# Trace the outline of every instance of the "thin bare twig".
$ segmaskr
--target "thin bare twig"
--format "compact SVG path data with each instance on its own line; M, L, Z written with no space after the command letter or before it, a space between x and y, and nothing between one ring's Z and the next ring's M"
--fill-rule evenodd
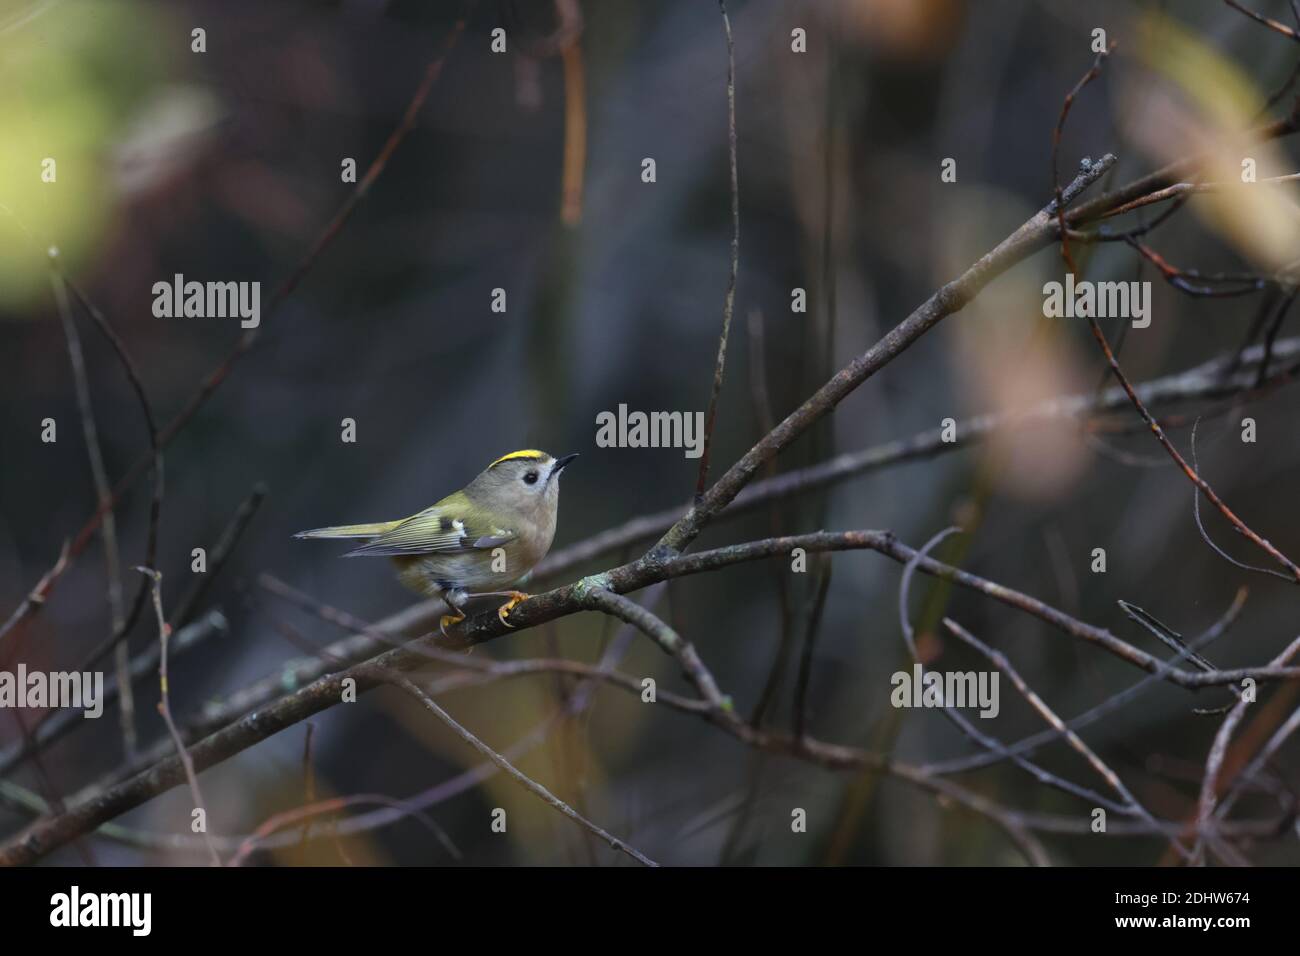
M801 737L805 735L809 710L808 697L815 647L832 577L832 563L824 557L819 561L814 597L805 632L796 684L794 703L794 734Z
M152 600L159 631L160 652L159 663L160 697L158 708L166 724L184 768L195 810L202 813L202 831L206 837L208 833L208 826L206 806L200 789L194 764L180 736L171 713L168 674L168 643L172 630L163 613L161 594L161 573L151 567L136 568L152 582ZM222 862L216 847L209 840L208 845L213 865L220 866Z
M243 840L226 865L232 867L242 866L253 853L270 845L269 837L299 822L303 824L303 843L306 839L311 820L318 816L336 813L351 806L375 804L400 810L404 818L414 818L430 830L453 858L459 860L464 857L444 829L422 810L411 808L402 801L379 794L355 794L350 796L329 798L321 801L312 800L305 804L271 816Z
M794 626L790 577L783 567L774 563L772 567L772 581L778 597L780 612L780 630L779 641L761 693L749 719L753 725L761 725L768 709L774 701L786 668L794 639ZM752 407L761 435L770 432L776 423L773 411L766 366L767 355L763 313L756 309L748 312L749 363ZM778 536L786 532L783 510L774 506L778 498L773 498L769 514L770 534ZM751 485L746 492L757 492L777 475L777 462L774 457L764 464L765 480ZM737 818L731 833L737 836L746 823L747 808ZM663 513L665 520L659 531L665 530L673 524L679 515L675 511ZM755 785L760 771L756 768L753 778ZM734 849L735 840L729 840L727 846ZM724 851L724 860L730 859L730 851ZM740 502L739 497L729 508L735 508Z
M1166 435L1163 429L1152 416L1123 373L1107 340L1095 318L1089 316L1088 321L1094 337L1097 341L1114 375L1157 440L1192 482L1230 522L1237 531L1245 536L1290 572L1296 583L1300 583L1300 568L1270 543L1252 530L1223 502L1210 486L1182 456Z
M310 805L316 803L315 769L313 758L313 746L315 731L315 723L307 720L304 738L303 761L304 785L304 805ZM305 851L311 827L310 820L304 820L301 834L300 849Z
M1236 567L1278 578L1290 582L1293 578L1277 570L1248 564L1235 559L1220 547L1210 536L1203 523L1199 506L1201 492L1199 487L1195 487L1193 497L1193 512L1195 524L1203 540L1219 556ZM1191 430L1190 446L1193 468L1199 475L1199 467L1196 446L1198 419Z
M1221 182L1177 182L1106 211L1100 218L1104 220L1156 203L1172 198L1178 198L1198 193L1215 192L1241 188L1241 183ZM1256 185L1275 185L1291 183L1300 180L1300 172L1256 180Z
M1126 236L1125 241L1143 257L1154 265L1164 279L1174 288L1188 296L1200 298L1233 298L1252 294L1266 289L1273 285L1280 285L1294 281L1284 276L1249 273L1226 273L1206 274L1197 270L1181 268L1172 264L1153 249L1131 236Z
M1222 723L1208 754L1198 800L1198 806L1196 819L1198 830L1207 828L1216 803L1219 787L1219 779L1233 732L1244 717L1252 698L1243 697L1235 704ZM1283 667L1300 649L1300 637L1297 637L1269 663L1274 667Z
M732 708L730 699L721 693L715 681L691 643L684 640L671 628L646 608L619 594L597 587L587 594L586 601L589 607L612 615L636 627L652 639L665 652L677 659L686 675L708 703L719 710L730 712Z
M1051 179L1054 192L1058 228L1061 244L1061 255L1070 273L1077 273L1077 267L1069 249L1069 232L1067 228L1065 215L1066 205L1059 177L1059 150L1065 124L1075 99L1084 88L1100 75L1102 65L1113 49L1113 45L1098 53L1091 67L1065 96L1053 134L1051 156Z
M268 493L266 486L258 481L240 503L207 553L206 572L198 576L191 587L173 609L171 618L174 628L182 628L190 621L225 567Z
M0 638L2 638L30 615L35 613L45 604L53 584L68 566L70 554L70 545L66 540L60 549L59 556L54 565L46 572L0 628Z
M1272 320L1269 325L1265 335L1264 352L1257 375L1257 384L1265 380L1269 369L1277 336L1292 306L1300 293L1300 287L1292 289L1281 301Z
M735 115L735 72L734 45L731 27L724 0L718 0L725 29L728 68L727 74L728 133L732 234L730 253L730 271L723 312L723 320L708 409L706 414L702 450L696 488L696 500L703 496L707 485L712 437L716 420L717 406L723 381L730 328L733 314L739 262L739 240L740 234L736 120Z
M625 854L645 866L654 867L659 865L631 846L584 817L542 785L525 775L512 764L453 718L428 695L406 677L397 673L392 673L386 678L388 682L410 694L439 719L450 729L515 781L558 811L576 822L606 842L612 848Z
M1211 672L1217 670L1216 666L1189 646L1180 634L1150 613L1130 602L1120 600L1116 602L1126 615L1175 652L1181 659L1185 659L1204 672ZM1213 708L1194 708L1192 712L1201 715L1216 716L1227 712L1228 706ZM1226 686L1239 698L1241 694L1230 685Z
M140 374L123 341L100 310L94 305L77 284L59 271L60 278L99 330L109 342L123 367L141 410L148 433L150 452L151 493L144 567L154 568L157 562L158 534L164 490L164 475L162 449L157 422ZM101 641L76 669L80 671L88 670L106 654L124 640L142 613L149 591L149 581L142 581L127 617L105 640ZM100 510L112 507L113 500L101 501Z
M109 609L109 633L114 634L123 626L125 619L123 601L120 553L116 530L116 517L111 506L111 489L102 454L81 341L72 313L66 287L58 271L51 269L51 284L64 333L73 374L73 382L98 507L107 507L102 525L105 564L107 601ZM123 688L120 698L119 715L125 754L128 760L134 758L137 744L134 710L134 701L129 679L129 649L125 643L120 643L115 652L115 670L118 686Z
M1224 820L1238 798L1263 770L1265 766L1286 740L1300 728L1300 708L1296 708L1287 719L1274 733L1247 766L1238 773L1214 811L1215 820Z
M1235 0L1223 0L1228 5L1271 30L1284 36L1293 41L1300 42L1300 33L1276 20L1262 15L1247 8Z

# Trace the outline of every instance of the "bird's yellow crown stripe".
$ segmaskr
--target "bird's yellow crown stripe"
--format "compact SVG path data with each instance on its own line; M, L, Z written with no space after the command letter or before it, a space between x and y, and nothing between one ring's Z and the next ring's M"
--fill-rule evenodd
M543 460L549 457L545 452L533 449L527 449L511 452L495 460L488 467L490 468L505 461L515 459L522 459Z

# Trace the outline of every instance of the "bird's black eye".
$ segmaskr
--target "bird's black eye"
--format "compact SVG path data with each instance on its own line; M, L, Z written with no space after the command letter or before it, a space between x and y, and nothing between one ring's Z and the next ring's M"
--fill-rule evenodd
M524 475L524 481L530 485L536 484L539 478L539 473L535 470L531 470Z

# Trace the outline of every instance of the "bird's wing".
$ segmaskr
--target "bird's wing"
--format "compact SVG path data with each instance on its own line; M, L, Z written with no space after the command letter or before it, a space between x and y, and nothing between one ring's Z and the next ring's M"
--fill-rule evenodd
M394 556L433 553L454 553L494 548L517 538L516 531L492 526L470 511L458 513L454 507L439 503L399 523L395 527L347 553L345 556Z

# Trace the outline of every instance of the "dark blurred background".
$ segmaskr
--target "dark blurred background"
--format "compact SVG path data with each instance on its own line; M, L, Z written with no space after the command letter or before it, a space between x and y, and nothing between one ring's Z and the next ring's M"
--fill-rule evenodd
M210 546L256 483L269 495L203 604L226 615L229 630L173 661L172 704L180 718L303 655L275 625L286 620L318 646L342 634L263 593L262 571L371 621L412 603L383 562L339 560L340 546L290 539L300 528L409 515L465 483L493 458L518 447L582 453L565 477L557 549L645 512L689 503L698 464L675 449L598 449L594 418L603 409L704 410L708 397L730 260L725 39L716 2L581 2L581 32L561 56L552 4L482 0L474 8L413 128L347 224L204 408L167 450L158 561L169 608L191 584L191 549ZM96 507L66 345L41 249L50 246L126 342L161 421L176 413L241 334L236 319L155 319L152 283L172 278L261 281L263 309L354 187L339 180L344 157L364 171L394 128L464 5L450 2L222 3L4 0L0 11L0 365L0 613L16 607ZM1102 27L1119 49L1074 105L1060 150L1065 181L1083 156L1119 155L1113 188L1248 121L1296 65L1293 45L1223 4L928 0L733 1L741 235L736 313L713 455L715 477L763 435L766 403L778 419L1051 198L1051 138L1064 96L1093 62L1092 29ZM1189 484L1143 430L1091 440L1073 423L1014 429L966 450L893 466L710 528L695 547L819 529L890 528L914 546L955 521L971 530L941 555L1163 654L1115 605L1131 600L1186 635L1210 626L1249 582L1242 619L1207 655L1222 667L1263 664L1295 635L1295 595L1285 584L1230 567L1199 540ZM519 759L520 767L657 860L672 864L1021 863L995 826L899 783L759 756L694 720L605 688L586 715ZM1042 283L1061 274L1058 253L1045 250L1003 277L860 389L777 460L783 472L965 418L1097 387L1103 364L1084 322L1042 319ZM889 675L909 665L898 627L898 566L867 552L836 554L810 678L811 731L922 763L970 748L937 713L891 709ZM743 714L756 707L785 634L800 637L811 612L820 562L796 576L784 560L675 581L655 607L695 643ZM481 758L400 694L386 689L313 718L316 794L411 796L478 764ZM917 578L911 607L936 668L984 666L934 626L942 611L1003 650L1059 714L1072 716L1142 675L1006 606ZM1221 495L1286 553L1298 552L1296 393L1285 389L1199 426L1199 463ZM1189 712L1221 700L1162 685L1084 734L1158 817L1185 818L1218 722ZM500 774L428 810L470 863L625 863ZM1145 268L1154 296L1152 327L1127 334L1121 360L1135 382L1178 371L1238 346L1255 315L1256 300L1186 298ZM203 774L212 831L237 835L304 801L301 725ZM103 553L92 542L21 637L29 668L70 669L109 632ZM1274 222L1230 223L1196 200L1151 237L1167 260L1213 273L1258 263L1250 236L1295 238L1290 192ZM113 350L76 309L107 470L113 481L149 449L140 411ZM537 676L447 695L444 706L493 746L505 750L556 709L570 683ZM451 863L429 830L410 818L362 834L263 853L261 862ZM116 712L82 728L43 757L50 787L66 796L123 759ZM591 613L494 641L476 655L597 659L613 628ZM1012 808L1085 816L1089 808L1005 765L959 779ZM1161 840L1049 836L1053 859L1066 864L1152 864L1163 857ZM190 796L180 787L117 821L137 830L188 834ZM125 565L143 561L150 496L139 480L116 513ZM203 851L156 851L95 839L99 863L203 862ZM1139 278L1137 255L1121 243L1082 253L1092 278ZM685 689L669 658L637 639L621 668ZM996 735L1010 741L1043 726L1004 681ZM1042 754L1045 766L1098 788L1081 758L1059 744ZM150 680L136 702L142 743L165 734ZM1260 177L1294 171L1295 145L1284 139L1259 152ZM773 727L789 726L795 664L789 665L767 715ZM1295 835L1258 848L1257 862L1297 863ZM129 636L133 652L158 639L148 613ZM1235 554L1237 536L1214 514L1206 525ZM1294 742L1278 758L1294 786L1299 755ZM12 715L0 715L0 746L20 740ZM564 204L566 147L581 179ZM1241 416L1257 419L1259 442L1240 443ZM509 810L507 835L488 829L492 807ZM1287 21L1287 3L1256 0L1257 10ZM509 53L489 52L493 28L507 30ZM0 807L0 828L12 833L25 817ZM790 832L794 807L808 810L808 833ZM57 183L39 180L45 156L57 157ZM58 443L41 443L42 419L57 420ZM807 289L807 313L791 312L792 288ZM1094 547L1108 553L1106 574L1089 572ZM807 53L791 53L792 29L807 30ZM945 157L957 160L957 183L939 181ZM642 158L656 159L657 182L641 182ZM357 442L340 441L341 419L356 420ZM206 53L190 52L193 28L206 29ZM10 780L41 791L30 765ZM506 289L507 312L491 311L494 288Z

